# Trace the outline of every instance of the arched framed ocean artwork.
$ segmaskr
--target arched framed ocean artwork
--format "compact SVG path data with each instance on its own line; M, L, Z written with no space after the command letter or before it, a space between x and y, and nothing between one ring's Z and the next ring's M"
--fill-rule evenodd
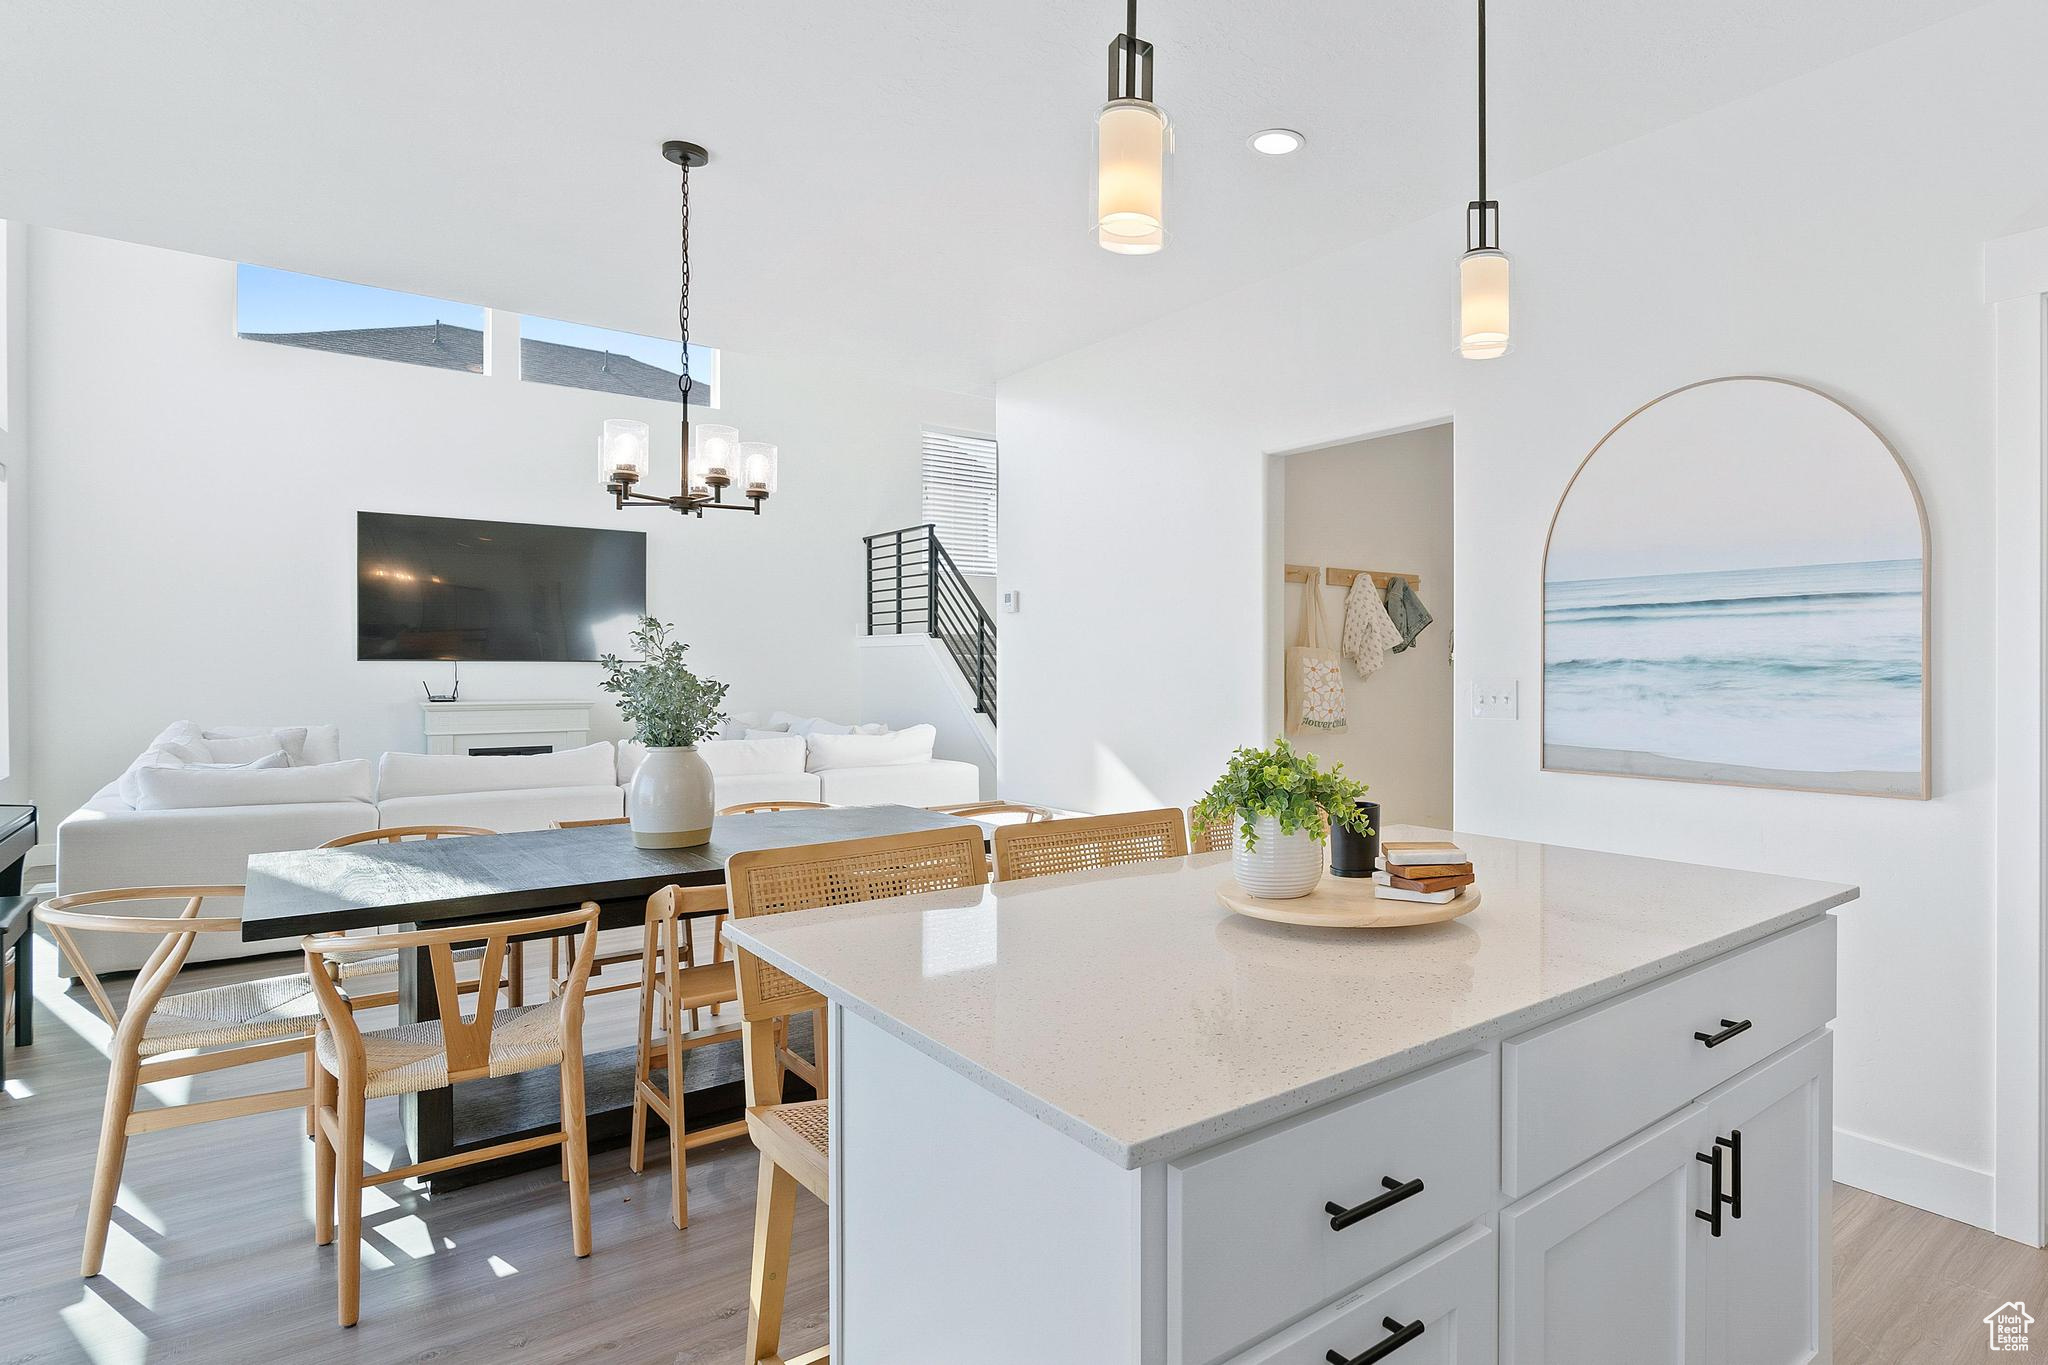
M1925 511L1910 473L1890 443L1857 413L1812 386L1766 376L1706 380L1666 393L1623 419L1586 455L1553 514L1544 567L1543 768L1555 771L1917 799L1930 795L1928 664L1929 547Z

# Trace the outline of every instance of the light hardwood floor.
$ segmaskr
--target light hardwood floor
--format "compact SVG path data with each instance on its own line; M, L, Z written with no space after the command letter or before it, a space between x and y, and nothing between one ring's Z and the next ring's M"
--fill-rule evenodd
M437 1362L536 1365L599 1358L624 1364L719 1365L741 1358L757 1161L744 1139L691 1155L691 1228L678 1233L668 1221L665 1162L638 1178L626 1169L623 1148L595 1154L591 1170L595 1254L583 1262L570 1255L565 1190L553 1170L536 1171L433 1198L397 1185L365 1194L362 1323L352 1330L335 1327L333 1249L313 1246L310 1213L312 1151L294 1111L135 1138L102 1277L82 1282L75 1272L105 1074L104 1029L81 996L46 996L40 1001L36 1047L10 1056L8 1096L0 1101L0 1365L187 1365ZM1838 1186L1835 1212L1837 1365L1946 1365L2011 1358L1989 1354L1981 1317L2011 1299L2027 1302L2041 1319L2041 1352L2048 1352L2048 1254L1860 1191ZM824 1208L801 1197L785 1337L799 1350L824 1340ZM593 1048L629 1041L635 997L629 993L590 1001ZM388 1166L402 1159L395 1101L370 1105L370 1150ZM182 984L189 987L285 971L286 961L195 967ZM247 1068L249 1088L296 1083L297 1062ZM196 1095L228 1094L230 1078L199 1077ZM53 981L55 964L42 944L41 982Z

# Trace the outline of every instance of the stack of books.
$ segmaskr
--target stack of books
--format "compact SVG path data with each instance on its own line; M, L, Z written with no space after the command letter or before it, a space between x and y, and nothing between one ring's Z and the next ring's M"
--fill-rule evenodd
M1435 904L1449 903L1477 880L1469 855L1450 842L1390 842L1382 845L1379 870L1375 875L1375 895L1380 898Z

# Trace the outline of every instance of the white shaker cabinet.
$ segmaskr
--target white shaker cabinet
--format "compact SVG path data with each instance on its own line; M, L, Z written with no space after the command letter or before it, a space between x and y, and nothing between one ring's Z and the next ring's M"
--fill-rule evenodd
M1705 1166L1697 1160L1705 1115L1691 1106L1500 1214L1502 1365L1700 1365L1704 1360L1704 1262L1697 1245L1706 1226L1695 1218Z

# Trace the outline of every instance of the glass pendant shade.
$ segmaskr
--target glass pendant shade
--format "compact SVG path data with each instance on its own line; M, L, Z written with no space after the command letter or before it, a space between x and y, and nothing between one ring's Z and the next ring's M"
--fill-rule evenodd
M738 447L744 492L748 497L772 495L776 490L779 468L779 451L775 444L762 441L742 441Z
M698 424L691 427L690 481L693 486L722 487L733 482L738 460L739 432L732 426L716 424Z
M1467 251L1460 259L1460 318L1459 353L1466 359L1489 359L1501 356L1510 349L1510 258L1502 251L1490 248Z
M606 419L602 425L601 458L607 483L632 483L646 476L649 469L649 428L646 422L629 419Z
M1098 242L1103 248L1123 254L1147 254L1159 251L1164 243L1163 206L1165 163L1169 136L1166 116L1158 106L1141 99L1115 99L1104 106L1097 120L1097 216Z

